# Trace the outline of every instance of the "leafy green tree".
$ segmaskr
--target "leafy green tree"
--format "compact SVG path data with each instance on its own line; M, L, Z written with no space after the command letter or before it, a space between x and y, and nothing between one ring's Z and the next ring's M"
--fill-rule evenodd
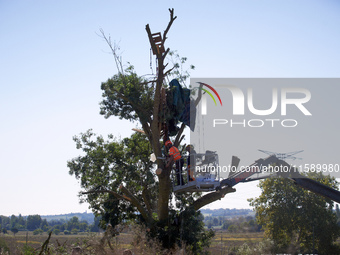
M333 201L325 198L301 188L288 179L284 178L270 178L259 182L259 186L262 191L261 195L257 198L250 200L251 204L255 209L257 216L257 220L263 227L266 236L270 238L274 241L276 252L284 252L291 245L295 245L300 252L313 252L313 246L320 254L335 254L340 252L338 248L334 243L340 234L340 229L337 224L337 219L336 215L333 211ZM312 173L307 176L337 190L338 184L334 178L317 173Z
M71 218L67 223L67 230L72 231L74 229L79 229L79 223L80 225L78 217L75 216Z
M18 226L18 218L14 215L13 214L10 218L10 228L14 228L17 224Z
M41 222L40 227L42 230L47 232L49 229L49 225L46 219L43 219Z
M229 220L228 220L224 221L224 222L222 226L222 229L228 229L228 227L233 223Z
M19 214L18 219L18 229L25 229L26 223L26 221L24 217L23 218L21 214Z
M219 221L218 218L214 217L213 220L213 224L214 226L218 226L219 225Z
M208 220L206 223L208 229L211 229L213 225L213 221L212 220Z
M0 216L2 220L2 228L8 230L10 229L10 217L2 216Z
M19 232L18 228L14 227L13 228L12 226L11 231L15 237L15 234Z
M79 231L83 232L87 231L89 226L87 222L87 221L83 222L80 222L79 225Z
M26 225L27 223L26 228L31 231L32 231L36 229L40 228L42 221L42 220L40 215L29 215L27 218Z
M180 235L178 229L182 224L175 224L175 229L171 226L180 219L186 223L200 217L198 210L202 207L223 197L234 189L226 187L218 192L212 192L206 195L198 194L189 194L173 195L171 181L171 166L167 166L161 158L164 156L162 150L165 140L169 139L168 134L164 129L164 125L169 121L167 116L172 114L164 105L165 94L168 86L163 82L172 74L181 75L177 72L186 59L180 59L180 64L175 64L173 68L166 70L167 66L166 62L170 49L160 50L153 40L149 25L145 26L152 48L157 60L157 75L149 79L144 76L138 76L131 65L124 70L116 46L111 44L111 40L102 32L104 38L111 48L118 68L118 73L101 85L104 99L101 103L101 113L106 119L112 116L138 123L143 130L143 134L137 133L128 138L118 140L111 136L106 140L101 136L95 135L91 130L74 138L78 149L83 149L83 155L68 161L69 173L79 179L83 190L82 199L90 204L97 216L102 216L102 228L109 222L112 226L131 220L145 224L150 231L150 235L157 236L162 242L164 247L170 247L182 240L190 246L193 239L187 234ZM162 45L166 42L168 32L176 18L173 8L170 12L170 21L162 36ZM174 145L178 148L183 138L183 131L186 126L182 123L174 139ZM166 228L178 234L174 239L160 233ZM205 232L201 223L197 229L196 235L202 237ZM157 159L155 165L149 160L149 154L154 153ZM176 209L182 213L175 212L175 207L170 202L173 198L176 203ZM182 77L187 78L187 72Z

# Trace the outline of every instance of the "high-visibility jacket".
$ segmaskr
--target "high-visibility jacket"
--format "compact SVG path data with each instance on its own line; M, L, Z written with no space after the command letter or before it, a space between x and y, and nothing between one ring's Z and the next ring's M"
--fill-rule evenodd
M182 158L181 157L179 150L177 149L179 148L177 148L173 146L169 149L169 153L170 157L172 155L174 160L176 161Z

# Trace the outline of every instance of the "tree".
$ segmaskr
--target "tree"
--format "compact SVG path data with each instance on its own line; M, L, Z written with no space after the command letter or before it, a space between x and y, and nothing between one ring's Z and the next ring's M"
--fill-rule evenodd
M151 234L160 238L165 248L173 245L180 240L179 236L169 241L168 235L156 234L161 232L165 229L173 229L173 233L181 233L172 228L173 222L194 220L193 215L200 216L196 212L202 207L221 198L226 194L236 190L226 187L218 192L212 192L205 195L197 194L189 194L173 195L171 183L171 166L166 166L165 162L161 159L164 155L162 149L164 142L169 138L167 127L169 120L167 116L171 114L164 105L165 95L168 89L164 79L178 70L179 65L175 64L173 68L166 70L167 66L166 59L171 50L163 48L167 39L167 35L175 19L174 10L170 9L170 20L158 44L153 39L153 35L147 23L146 28L151 47L157 59L157 75L148 79L144 76L138 76L131 65L124 69L120 58L117 53L117 46L111 44L111 39L106 37L102 30L102 35L110 47L117 65L118 73L111 78L101 84L104 99L101 103L101 113L106 118L113 116L139 123L144 133L135 133L129 138L118 140L111 135L106 142L102 136L96 136L91 130L74 138L78 149L82 149L85 155L75 158L68 162L69 173L79 179L83 189L82 198L89 203L97 215L102 215L102 223L109 223L114 226L127 220L134 220L144 224ZM184 122L175 133L174 146L178 147L183 139ZM170 202L173 197L176 202L176 208L181 212L179 216ZM149 156L153 152L156 157L156 166L149 160ZM203 226L199 225L197 236L204 232ZM181 236L182 240L190 242L190 236ZM182 224L177 224L178 229ZM183 213L191 211L191 214Z
M276 252L282 252L292 245L297 245L297 249L301 252L313 252L313 247L322 254L332 254L339 253L338 247L335 246L334 242L340 234L340 229L337 224L337 219L336 215L333 211L333 201L296 186L293 182L285 178L270 178L259 182L259 186L263 193L257 198L249 200L256 211L256 216L258 223L260 223L265 231L265 235L274 241ZM328 176L326 177L318 173L312 173L307 176L337 190L338 184L336 180Z
M9 230L10 228L10 218L5 216L0 216L1 218L2 224L1 224L3 229Z
M228 229L228 227L233 223L229 220L228 220L224 221L224 222L222 226L222 229Z
M13 214L10 218L10 228L13 228L17 226L18 224L18 218L14 215Z
M18 228L14 227L13 228L12 226L11 231L15 237L15 234L19 232Z
M41 222L40 227L42 230L47 232L49 229L49 225L46 219L43 219Z
M72 231L74 229L79 229L79 223L80 225L78 217L75 216L71 218L67 223L67 230Z
M18 225L19 229L24 229L26 225L26 221L24 217L23 218L21 214L19 214L18 221Z
M29 215L27 218L26 225L27 223L27 229L31 231L41 227L42 220L40 215Z

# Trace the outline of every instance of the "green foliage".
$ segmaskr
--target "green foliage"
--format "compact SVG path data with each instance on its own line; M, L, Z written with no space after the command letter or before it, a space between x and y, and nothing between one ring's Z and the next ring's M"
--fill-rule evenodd
M33 231L33 235L38 235L43 233L44 231L41 229L36 229Z
M67 223L67 230L71 230L70 231L74 229L79 228L79 223L80 225L78 217L75 216L71 218Z
M250 248L247 243L245 243L239 247L237 254L240 255L249 255L253 254L253 252Z
M58 229L54 229L53 232L54 235L59 235L61 231Z
M7 252L9 253L10 251L8 245L7 245L6 241L0 238L0 254L6 254Z
M10 218L5 216L0 216L1 220L2 229L10 229Z
M333 203L332 201L296 186L292 181L282 178L270 178L260 182L259 186L263 192L258 198L250 200L251 204L255 209L258 222L263 225L266 236L270 237L274 242L276 248L276 252L281 252L286 250L288 246L297 244L298 248L301 252L308 252L312 251L313 243L313 235L316 249L322 254L327 254L334 253L334 242L340 234L340 227L336 224L337 220L336 214L332 212ZM337 188L338 184L334 178L323 176L317 173L311 173L308 177L318 181L333 188Z
M70 235L72 233L70 231L66 230L64 230L64 235Z
M141 201L143 201L143 190L144 196L148 196L151 202L154 204L157 185L154 174L152 162L148 159L151 152L150 146L144 135L137 133L128 138L118 141L110 135L108 141L104 141L103 137L97 136L90 130L79 137L74 138L77 144L77 148L81 149L85 152L85 156L80 156L68 162L71 175L75 175L80 181L82 187L86 190L90 190L95 192L82 197L91 205L97 215L102 215L102 227L105 227L105 223L110 223L113 227L121 222L132 218L136 218L137 209L127 202L123 200L119 200L112 193L103 191L111 191L122 195L119 188L122 183Z
M83 199L89 202L97 215L101 217L101 227L105 228L108 222L114 227L123 222L130 221L134 221L140 223L146 222L140 215L137 209L128 202L123 199L117 199L117 195L124 195L118 187L123 183L129 190L144 206L148 206L154 213L156 210L156 199L158 191L158 183L155 177L152 162L148 159L151 152L150 146L148 141L144 135L137 133L128 138L119 141L110 136L107 142L101 136L97 136L91 131L74 138L78 148L83 150L86 154L68 162L68 166L71 174L75 175L80 181L83 188L92 192L84 195ZM164 247L172 247L176 244L180 244L181 240L193 250L200 250L209 243L212 236L211 232L204 231L203 216L199 213L187 208L195 197L201 194L188 194L175 197L177 202L177 210L174 209L170 211L169 218L164 222L156 222L154 226L151 226L150 237L155 238L161 241ZM177 223L183 221L183 225Z
M26 224L26 228L31 231L41 227L42 220L40 215L29 215L27 218Z
M186 67L186 63L187 59L186 57L180 57L180 56L177 51L172 51L170 52L169 53L169 59L172 63L174 67L174 68L170 74L169 77L170 80L174 79L178 79L181 84L185 85L187 80L190 76L190 70L194 70L196 66L192 65L188 66L190 67Z
M228 220L224 221L224 222L222 226L222 229L228 229L228 227L233 223L231 221Z
M233 224L228 226L228 231L231 233L236 233L238 231L238 227L235 225Z
M210 230L206 231L204 228L204 223L203 223L200 211L195 211L190 206L180 213L174 209L170 211L169 219L165 222L158 222L157 226L149 232L150 237L156 238L161 242L163 247L172 248L176 245L180 247L184 244L186 248L195 254L202 252L204 248L209 246L211 241L215 234L214 232Z
M106 119L111 116L117 116L121 119L133 121L139 120L143 123L148 122L150 123L153 109L154 86L145 79L138 77L134 71L132 66L130 66L125 70L125 74L120 73L113 76L113 77L102 83L101 88L103 91L103 95L104 100L100 103L101 107L100 114L104 115Z
M12 229L11 227L11 231L15 236L16 232L17 234L19 230L17 229L19 228L14 227Z
M49 227L46 219L45 219L43 220L42 221L40 227L42 229L44 229L42 230L47 232L49 229Z
M28 245L25 245L22 249L22 254L25 255L35 255L37 254L36 250L32 247Z
M77 235L79 231L79 230L75 228L71 230L71 234L73 235Z

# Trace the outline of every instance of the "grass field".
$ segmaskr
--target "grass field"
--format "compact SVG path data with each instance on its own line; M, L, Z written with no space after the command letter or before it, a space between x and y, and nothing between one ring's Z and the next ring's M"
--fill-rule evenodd
M145 251L144 253L142 247L137 247L131 243L133 243L133 233L122 233L118 236L111 239L110 241L111 249L110 249L106 240L103 241L103 234L85 233L81 233L77 235L65 235L61 234L57 235L51 235L48 246L51 254L72 254L72 248L79 246L83 248L83 254L105 254L104 251L100 251L100 246L105 248L106 251L110 252L106 254L122 254L125 249L131 249L135 254L149 254ZM213 240L211 246L208 250L212 254L229 254L240 246L246 243L251 247L263 240L263 233L228 233L224 231L217 231ZM48 238L48 234L44 233L41 235L33 235L32 232L18 232L15 236L8 234L0 234L0 240L4 241L10 250L10 254L20 255L21 254L39 254L40 251L43 244ZM29 248L25 250L26 244Z
M236 250L246 242L249 247L253 247L263 240L264 236L263 232L247 233L229 233L225 231L217 231L216 230L214 239L212 242L211 246L208 250L213 254L231 254L231 252Z

